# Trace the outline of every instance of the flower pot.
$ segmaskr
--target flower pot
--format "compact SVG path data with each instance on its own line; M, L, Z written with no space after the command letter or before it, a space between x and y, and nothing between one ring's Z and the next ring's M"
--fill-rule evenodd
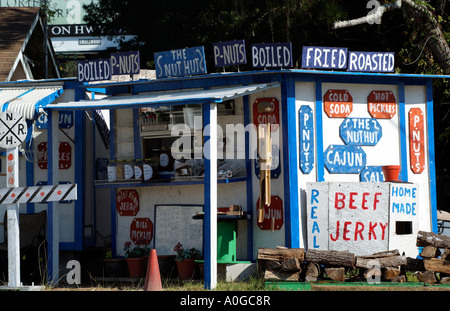
M103 258L103 263L105 274L108 277L123 277L126 272L125 260L121 258L105 258L104 260Z
M382 170L384 175L384 181L386 182L395 181L399 181L398 179L400 171L400 166L398 165L390 165L386 166L382 166Z
M143 257L139 257L137 258L128 258L126 259L128 268L129 276L131 278L141 278L145 276L146 270L146 259Z
M191 279L194 277L196 264L194 259L185 259L181 261L176 261L178 273L178 277L183 280Z

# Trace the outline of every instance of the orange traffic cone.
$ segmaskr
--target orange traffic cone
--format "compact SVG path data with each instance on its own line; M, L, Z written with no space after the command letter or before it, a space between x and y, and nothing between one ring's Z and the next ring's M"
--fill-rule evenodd
M160 273L156 249L151 249L149 260L147 267L146 276L145 280L144 291L162 291L162 289Z

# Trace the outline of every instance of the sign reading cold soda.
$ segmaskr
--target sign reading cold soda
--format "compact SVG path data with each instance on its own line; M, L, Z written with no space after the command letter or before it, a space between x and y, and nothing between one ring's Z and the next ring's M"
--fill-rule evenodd
M329 118L342 118L348 117L353 110L353 98L347 90L328 90L324 96L324 109Z

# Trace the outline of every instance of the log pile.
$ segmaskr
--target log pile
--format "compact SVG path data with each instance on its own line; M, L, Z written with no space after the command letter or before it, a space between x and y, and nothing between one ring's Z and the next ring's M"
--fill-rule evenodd
M427 232L419 231L417 238L417 246L423 247L419 258L410 258L400 254L398 250L392 250L364 256L356 256L348 251L318 250L307 250L299 248L292 248L278 247L274 249L261 247L258 251L258 265L266 281L277 281L310 282L325 280L341 282L363 281L368 282L421 282L431 284L450 284L450 237Z

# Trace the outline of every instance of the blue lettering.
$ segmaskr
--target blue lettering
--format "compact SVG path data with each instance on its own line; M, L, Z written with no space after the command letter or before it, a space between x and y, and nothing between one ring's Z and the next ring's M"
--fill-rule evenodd
M317 236L314 236L313 241L313 248L318 248L321 246L317 245L317 239L316 241Z
M311 233L315 233L313 232L317 231L317 233L320 233L320 230L318 225L316 221L315 223L314 221L312 231Z
M311 219L317 219L316 212L317 206L313 206L311 209Z
M319 202L317 199L318 194L319 196L319 191L316 189L312 189L311 194L311 204L313 204L315 200L316 203L320 203Z

